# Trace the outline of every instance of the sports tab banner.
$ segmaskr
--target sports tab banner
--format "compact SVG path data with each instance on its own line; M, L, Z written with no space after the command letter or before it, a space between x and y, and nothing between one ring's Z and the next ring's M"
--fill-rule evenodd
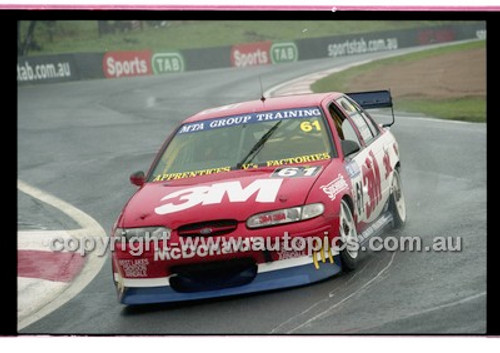
M116 78L134 76L143 76L152 75L153 71L151 66L152 52L148 49L143 51L111 51L105 53L102 63L103 73L106 78Z

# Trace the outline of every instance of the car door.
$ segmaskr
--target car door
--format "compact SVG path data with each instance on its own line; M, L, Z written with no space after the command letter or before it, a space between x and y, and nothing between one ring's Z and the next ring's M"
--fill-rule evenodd
M389 196L390 186L389 179L384 168L384 149L388 147L383 132L357 104L345 95L332 101L331 111L335 111L342 121L340 138L357 142L361 146L359 151L345 159L344 163L353 185L357 219L361 226L361 230L377 219L380 215Z

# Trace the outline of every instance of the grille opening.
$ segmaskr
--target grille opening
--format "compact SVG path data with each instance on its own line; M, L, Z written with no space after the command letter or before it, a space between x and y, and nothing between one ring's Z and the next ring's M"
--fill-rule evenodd
M257 274L257 266L255 262L252 258L245 258L241 259L233 259L225 261L221 261L177 266L172 267L171 271L173 275L170 279L170 285L173 290L180 292L194 292L216 290L244 285L252 282Z
M204 236L214 236L228 234L232 232L237 228L238 222L235 220L227 219L229 220L220 220L204 222L188 224L178 228L178 232L179 236L187 237Z

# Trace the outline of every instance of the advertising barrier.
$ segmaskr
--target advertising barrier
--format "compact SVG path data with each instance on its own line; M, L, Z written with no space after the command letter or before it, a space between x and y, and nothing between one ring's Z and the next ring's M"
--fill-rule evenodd
M105 53L102 64L104 75L107 78L114 78L134 76L152 75L153 71L152 70L151 63L152 53L148 50L143 51L114 51Z
M170 73L177 73L185 71L185 65L183 57L180 52L162 52L158 53L155 53L152 58L152 63L153 73L156 75Z
M302 39L285 42L266 41L251 43L244 43L221 47L197 49L153 51L149 50L135 51L111 51L104 53L87 53L52 55L48 56L18 57L17 72L17 84L30 84L62 82L85 79L106 78L115 78L180 73L188 71L231 67L242 68L261 65L282 64L311 59L330 58L393 50L424 45L470 39L486 39L486 22L476 22L416 29L398 30Z
M186 70L187 71L210 69L231 67L231 46L226 46L224 47L220 47L197 49L189 49L182 51L185 62Z
M80 79L91 79L104 78L102 67L102 63L104 55L104 53L82 53L73 55L73 60L75 64L77 72L79 73Z
M266 42L261 42L238 44L233 46L231 50L231 62L232 66L237 67L242 67L262 65L266 65L271 64L270 50L272 43L271 41L264 41Z
M17 79L18 83L50 83L70 81L80 79L79 73L74 62L73 55L69 54L65 55L32 57L19 57L17 65Z
M287 63L294 62L298 60L298 50L297 45L293 42L284 42L280 43L273 43L270 49L270 54L272 63L274 64Z

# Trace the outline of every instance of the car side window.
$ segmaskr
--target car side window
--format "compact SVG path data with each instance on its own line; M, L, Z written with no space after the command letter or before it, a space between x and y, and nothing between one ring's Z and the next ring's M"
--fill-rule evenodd
M380 133L380 131L373 120L369 115L364 112L361 113L361 114L365 120L370 129L372 133L375 137L379 135Z
M359 146L361 146L361 144L357 135L351 123L348 119L344 119L343 123L342 124L342 129L344 134L345 140L352 140L358 143Z
M356 106L344 97L340 97L342 98L337 99L337 103L344 109L356 126L360 134L364 141L368 144L373 140L375 136L374 132L370 128L362 115L362 112L358 110Z
M359 138L351 122L342 115L338 110L334 103L331 103L329 107L329 112L332 117L338 134L341 140L351 140L356 142L360 147L362 146Z
M357 102L356 102L349 97L346 97L349 102L354 106L356 110L363 118L372 132L373 136L377 136L380 134L380 130L378 128L376 124L373 120L369 115L369 114L362 109Z

